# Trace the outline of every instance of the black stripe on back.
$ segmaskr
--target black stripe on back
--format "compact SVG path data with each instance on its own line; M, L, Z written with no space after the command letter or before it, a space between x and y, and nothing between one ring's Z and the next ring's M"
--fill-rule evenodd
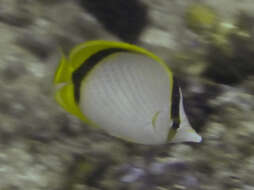
M74 97L77 104L79 103L80 97L80 91L81 83L84 78L93 68L97 63L106 57L114 53L127 51L127 50L119 48L108 48L110 49L105 49L98 52L89 57L84 63L82 63L80 67L73 72L72 77L72 81L74 85Z
M173 121L172 128L174 129L178 129L180 125L180 89L177 81L175 77L173 77L173 83L172 96L171 113L171 118Z

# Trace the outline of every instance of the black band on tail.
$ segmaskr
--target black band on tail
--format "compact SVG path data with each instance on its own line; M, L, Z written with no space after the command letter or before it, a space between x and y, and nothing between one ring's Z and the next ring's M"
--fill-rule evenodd
M172 129L176 129L175 130L179 128L180 124L180 98L181 100L180 93L180 88L177 81L175 77L173 77L173 83L172 96L171 113L171 119L173 120Z

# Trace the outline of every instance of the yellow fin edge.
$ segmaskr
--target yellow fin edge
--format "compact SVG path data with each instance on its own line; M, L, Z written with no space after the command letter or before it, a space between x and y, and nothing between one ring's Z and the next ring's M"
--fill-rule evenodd
M67 84L58 90L55 94L55 98L58 103L67 111L72 114L76 116L87 124L93 127L97 127L96 124L95 124L86 117L80 110L78 106L75 102L74 97L74 92L73 94L74 88L73 84Z

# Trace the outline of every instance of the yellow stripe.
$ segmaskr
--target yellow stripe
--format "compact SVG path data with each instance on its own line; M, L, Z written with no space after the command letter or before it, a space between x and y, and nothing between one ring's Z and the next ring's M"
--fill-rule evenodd
M58 67L55 73L54 80L54 84L57 84L67 82L69 81L71 77L71 73L69 65L65 56L63 55L65 54L62 54L61 59L60 59Z
M154 129L156 126L156 121L160 112L159 111L155 113L152 119L152 125Z
M79 108L74 101L74 95L73 90L74 92L74 85L69 83L61 88L56 92L55 97L56 101L66 110L70 113L76 116L87 124L94 127L97 127L96 124L91 121L81 112Z
M172 140L175 136L177 132L175 129L171 128L169 130L167 141L168 139L168 142Z

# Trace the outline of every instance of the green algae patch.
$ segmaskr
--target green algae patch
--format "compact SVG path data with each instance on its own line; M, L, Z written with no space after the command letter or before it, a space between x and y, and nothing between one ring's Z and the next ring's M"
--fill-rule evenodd
M201 3L197 3L193 4L187 9L186 14L185 20L188 27L193 31L197 33L202 33L208 31L206 30L210 30L215 27L218 22L218 20L215 11L210 7Z

